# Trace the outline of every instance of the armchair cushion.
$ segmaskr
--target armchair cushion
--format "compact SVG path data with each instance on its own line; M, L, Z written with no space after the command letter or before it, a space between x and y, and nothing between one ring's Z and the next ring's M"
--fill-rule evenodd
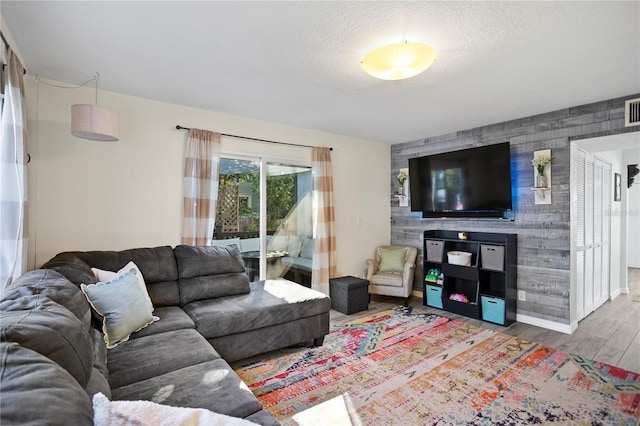
M383 286L387 286L401 288L404 286L403 275L396 273L377 273L372 276L370 283L374 285Z
M407 247L399 249L388 249L379 247L376 253L380 260L379 272L384 273L403 273L409 248Z

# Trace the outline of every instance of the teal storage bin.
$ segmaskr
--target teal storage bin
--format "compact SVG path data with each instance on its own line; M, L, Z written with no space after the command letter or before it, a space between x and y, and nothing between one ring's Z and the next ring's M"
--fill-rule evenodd
M443 309L442 298L442 286L426 285L427 293L427 305L433 307L440 308L438 309Z
M505 303L504 299L481 295L481 304L482 318L483 320L503 325L505 324Z

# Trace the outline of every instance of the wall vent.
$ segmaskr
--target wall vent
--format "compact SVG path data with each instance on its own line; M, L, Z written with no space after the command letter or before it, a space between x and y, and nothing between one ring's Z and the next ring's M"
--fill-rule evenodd
M640 98L632 99L625 101L625 127L635 126L640 125Z

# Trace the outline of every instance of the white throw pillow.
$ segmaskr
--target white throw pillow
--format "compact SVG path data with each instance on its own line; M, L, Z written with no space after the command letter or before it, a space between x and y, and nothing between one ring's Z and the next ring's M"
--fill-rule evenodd
M107 284L112 281L127 273L132 269L134 269L136 278L148 302L151 312L155 311L154 310L153 304L148 294L147 288L142 273L134 262L132 260L117 272L103 270L95 268L90 268L94 273L98 282Z

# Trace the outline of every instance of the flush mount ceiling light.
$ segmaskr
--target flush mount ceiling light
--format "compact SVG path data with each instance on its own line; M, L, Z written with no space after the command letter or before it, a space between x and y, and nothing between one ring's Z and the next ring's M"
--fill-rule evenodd
M95 105L87 104L76 104L71 106L71 134L77 137L86 139L102 141L117 141L119 138L119 120L118 113L107 108L97 105L98 101L98 88L99 74L96 73L94 79L96 83Z
M367 73L376 78L386 80L398 80L410 78L423 72L435 61L437 55L435 49L426 44L414 42L405 42L387 45L377 48L365 55L361 62L363 68Z

